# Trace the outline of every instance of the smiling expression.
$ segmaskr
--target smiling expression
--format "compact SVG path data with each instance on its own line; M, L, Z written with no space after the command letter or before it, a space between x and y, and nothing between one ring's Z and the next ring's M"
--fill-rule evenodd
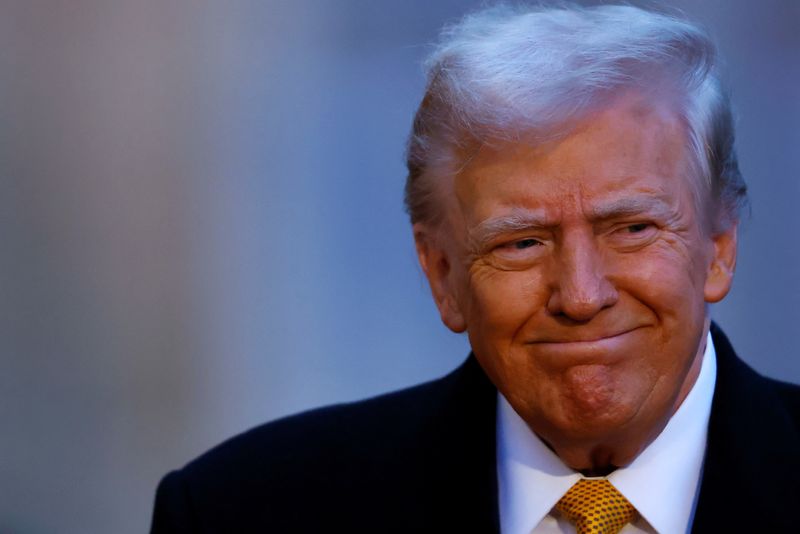
M435 231L421 223L415 226L418 251L444 322L455 331L467 330L474 353L493 382L532 429L549 444L566 463L577 469L626 464L655 437L691 388L697 375L707 326L706 303L723 299L730 286L735 257L735 228L713 237L699 216L689 169L684 128L668 109L649 106L637 95L627 95L579 124L568 137L540 147L509 143L482 146L456 176L447 195L444 226Z

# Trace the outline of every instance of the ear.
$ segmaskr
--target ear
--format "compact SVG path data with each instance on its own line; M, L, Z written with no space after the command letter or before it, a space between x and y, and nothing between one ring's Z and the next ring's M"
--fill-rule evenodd
M732 224L729 228L713 237L714 252L709 268L709 272L704 287L705 302L713 303L722 300L728 293L731 287L735 270L737 251L737 224Z
M466 322L458 304L456 296L456 286L450 258L443 246L436 230L423 223L416 223L413 227L414 236L418 260L429 282L433 297L443 322L453 332L460 333L466 331Z

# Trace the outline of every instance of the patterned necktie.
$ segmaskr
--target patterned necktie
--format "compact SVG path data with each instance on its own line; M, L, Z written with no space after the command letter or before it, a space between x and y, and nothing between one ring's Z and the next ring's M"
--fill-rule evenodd
M556 505L557 509L576 525L577 534L616 534L636 516L636 510L614 486L607 479L581 479L569 489Z

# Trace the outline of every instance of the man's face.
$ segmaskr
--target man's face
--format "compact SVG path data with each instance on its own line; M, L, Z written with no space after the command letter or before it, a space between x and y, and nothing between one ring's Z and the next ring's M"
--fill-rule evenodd
M569 137L535 149L520 143L481 148L456 176L447 203L446 221L438 233L420 224L415 227L419 253L445 324L455 331L467 330L474 353L489 376L519 414L572 467L586 470L598 465L625 465L655 437L691 388L698 373L706 322L705 303L720 300L729 290L735 258L735 229L712 237L699 219L688 175L686 140L683 128L668 110L646 106L642 99L630 95L581 123Z

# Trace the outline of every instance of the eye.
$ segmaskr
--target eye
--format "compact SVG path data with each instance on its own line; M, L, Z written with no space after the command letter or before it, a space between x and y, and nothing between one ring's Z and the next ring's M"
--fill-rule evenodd
M626 223L619 226L608 235L612 243L616 243L619 246L624 248L633 247L640 247L648 244L658 236L658 226L652 222L636 222L634 223Z
M491 253L492 260L497 267L506 270L516 270L526 268L538 260L547 249L545 241L531 237L523 237L516 239L507 241L494 247Z
M517 250L522 250L533 247L542 245L541 241L531 238L527 238L511 243L510 246Z
M629 225L625 229L629 233L634 234L643 232L649 229L652 225L648 223L638 223Z

